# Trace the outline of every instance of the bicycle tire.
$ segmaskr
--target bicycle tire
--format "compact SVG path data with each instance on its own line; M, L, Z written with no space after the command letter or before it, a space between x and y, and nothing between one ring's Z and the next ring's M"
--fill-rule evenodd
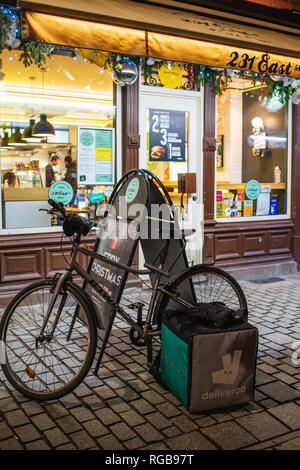
M66 299L59 322L55 330L55 334L51 340L39 344L33 334L35 327L37 332L41 327L43 319L41 304L33 304L31 299L31 312L29 301L31 296L34 301L40 301L43 289L43 300L46 296L45 291L49 291L49 298L57 282L53 279L38 282L30 285L18 293L10 302L2 318L0 325L0 337L5 347L5 360L1 367L7 379L14 388L28 398L40 401L56 400L72 392L84 379L91 367L96 352L97 338L94 318L87 303L78 287L68 281L64 287ZM71 339L75 338L74 344L69 343L67 332L71 326L67 324L78 305L80 309L81 319L77 315ZM87 342L83 360L81 360L83 342ZM55 381L64 383L59 387L55 388ZM48 376L50 380L52 375L52 383L44 383ZM74 371L75 365L80 363L79 371ZM58 362L54 365L53 358L57 358ZM70 380L66 378L74 372ZM13 341L8 345L10 336ZM71 301L75 301L74 310ZM35 350L31 345L35 343ZM20 369L17 369L19 360ZM26 366L25 372L21 370ZM50 362L51 352L53 357ZM31 366L26 363L32 362ZM39 386L39 390L35 389Z
M194 300L194 304L201 302L208 302L219 301L224 303L227 307L235 309L245 309L245 319L247 318L248 312L246 297L239 283L228 273L218 268L204 265L195 265L175 276L166 284L165 289L171 292L179 295L187 286L186 282L191 282L194 287L192 294L198 296ZM161 326L163 312L170 310L182 309L186 308L170 298L167 294L163 294L159 302L157 312L157 326ZM209 285L211 287L210 294L208 289L202 289L201 284L201 278L205 284L205 278L211 281ZM198 278L200 287L197 293L195 278ZM226 292L225 299L223 293Z

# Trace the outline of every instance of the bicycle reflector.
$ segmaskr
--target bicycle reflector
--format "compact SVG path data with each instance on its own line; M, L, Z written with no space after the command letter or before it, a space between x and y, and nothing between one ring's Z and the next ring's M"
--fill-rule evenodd
M26 372L28 376L32 379L36 378L35 377L35 373L30 367L26 367Z

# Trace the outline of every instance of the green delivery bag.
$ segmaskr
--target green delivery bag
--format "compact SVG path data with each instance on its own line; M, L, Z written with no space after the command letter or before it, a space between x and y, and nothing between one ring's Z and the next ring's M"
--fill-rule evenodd
M245 403L253 399L258 340L258 334L257 329L241 318L238 322L231 321L227 310L222 317L219 308L215 316L213 312L214 306L210 306L209 318L208 320L206 304L198 306L191 314L185 312L164 314L161 332L161 349L160 364L161 380L183 404L192 413ZM215 318L222 318L227 320L218 324L211 319ZM203 308L205 312L205 321L203 315Z

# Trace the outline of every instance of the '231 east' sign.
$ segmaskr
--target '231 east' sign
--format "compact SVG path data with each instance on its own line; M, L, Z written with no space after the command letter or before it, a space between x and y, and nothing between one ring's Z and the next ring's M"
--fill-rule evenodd
M232 51L230 55L231 60L226 63L226 66L234 68L248 70L257 72L261 74L273 74L278 75L297 76L300 71L300 63L295 63L294 59L292 64L288 59L283 63L280 58L273 55L272 56L267 53L264 53L260 55L254 53L254 55L246 53L236 51Z

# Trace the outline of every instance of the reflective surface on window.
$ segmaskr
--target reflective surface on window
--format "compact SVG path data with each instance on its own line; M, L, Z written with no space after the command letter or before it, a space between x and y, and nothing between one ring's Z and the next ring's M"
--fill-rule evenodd
M266 86L253 88L247 79L234 79L231 88L222 95L217 97L217 124L216 129L217 139L216 162L216 219L232 220L236 217L273 216L287 214L288 166L288 121L287 104L282 104L276 99L268 99Z

